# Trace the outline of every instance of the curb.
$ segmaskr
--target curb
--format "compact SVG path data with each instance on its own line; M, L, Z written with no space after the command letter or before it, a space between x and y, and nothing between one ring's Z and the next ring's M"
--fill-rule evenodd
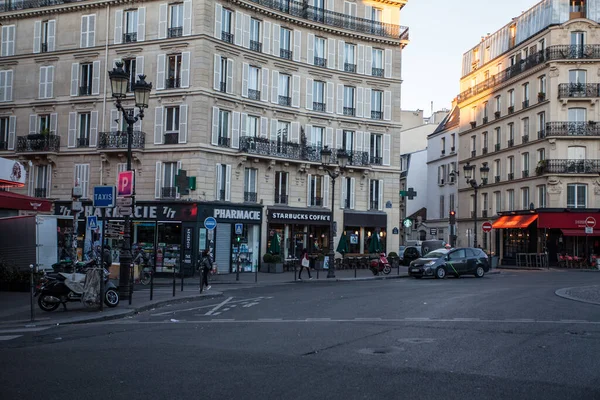
M517 270L538 270L536 271L548 270L545 268L529 267L525 267L507 266L499 266L495 268L498 269Z
M567 299L580 302L589 304L600 305L600 302L593 301L584 299L578 297L572 296L566 293L569 290L583 288L581 287L571 287L567 288L563 288L555 290L555 295ZM584 286L584 288L587 287L597 287L595 286Z
M317 280L298 280L287 282L290 283L318 283L339 282L343 282L364 281L385 280L398 279L409 278L409 275L394 275L392 276L377 276L369 277L347 278L342 278L328 279L326 278L322 280L321 279Z

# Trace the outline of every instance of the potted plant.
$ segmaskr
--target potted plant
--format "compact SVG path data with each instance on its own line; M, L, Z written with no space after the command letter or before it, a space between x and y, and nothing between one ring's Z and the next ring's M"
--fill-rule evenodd
M545 100L546 93L544 92L539 92L538 95L538 101L540 101L540 102Z
M324 254L320 253L319 253L316 258L314 268L322 270L324 265L324 258L325 258Z
M263 262L260 267L260 272L270 272L269 270L270 266L273 262L273 256L269 253L267 253L263 255Z
M397 253L395 252L390 252L388 255L388 261L389 261L392 268L396 268L399 266L400 260L400 259Z
M547 162L546 160L542 160L540 161L539 161L536 167L536 173L537 175L541 175L546 172Z
M261 266L261 272L276 273L283 273L283 263L279 255L273 255L269 253L265 253L263 257L263 263Z

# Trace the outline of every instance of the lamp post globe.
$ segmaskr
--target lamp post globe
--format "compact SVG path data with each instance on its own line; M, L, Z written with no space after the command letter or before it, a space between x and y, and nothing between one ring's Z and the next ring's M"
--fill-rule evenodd
M487 182L490 169L487 163L483 163L483 165L480 169L481 178L482 182L483 183Z
M329 165L331 162L331 158L332 152L326 144L321 151L321 160L322 164L327 165Z
M135 97L135 102L136 106L141 110L148 108L149 98L152 87L152 84L145 81L146 75L139 75L139 79L134 85L133 89Z
M347 167L349 159L348 154L344 149L338 149L337 154L337 162L340 168L343 169Z
M473 176L473 171L474 167L469 164L471 163L468 162L463 166L464 176L467 182L469 182L472 180Z
M129 82L129 75L123 68L123 62L118 61L112 71L108 71L111 84L112 97L116 99L121 99L126 97L127 89Z

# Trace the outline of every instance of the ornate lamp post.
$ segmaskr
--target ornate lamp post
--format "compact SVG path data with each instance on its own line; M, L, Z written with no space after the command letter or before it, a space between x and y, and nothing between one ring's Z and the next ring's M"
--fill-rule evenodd
M347 165L349 156L344 149L338 149L336 155L336 159L334 162L332 155L333 151L326 146L321 151L321 158L323 169L327 172L330 177L332 182L331 211L329 234L329 264L327 278L335 278L335 261L334 238L334 215L335 193L335 179L342 174Z
M487 184L489 171L489 166L488 168L487 163L483 163L480 169L481 181L479 184L473 177L473 172L476 167L471 165L468 161L463 168L464 172L464 176L467 182L475 190L474 197L474 236L473 247L477 247L477 236L478 222L477 218L478 208L478 189Z
M122 62L117 62L116 66L113 70L108 72L111 83L112 96L115 100L115 104L118 110L120 110L124 119L127 124L127 171L132 171L132 145L133 127L136 122L144 118L144 109L148 107L149 97L152 88L152 84L145 81L145 75L139 75L139 80L133 84L133 89L135 97L135 106L139 108L139 113L135 116L124 108L120 101L125 98L130 77L128 72L124 71ZM131 236L130 215L125 215L123 242L120 255L119 294L124 300L130 298L130 279L129 270L132 259L131 250Z

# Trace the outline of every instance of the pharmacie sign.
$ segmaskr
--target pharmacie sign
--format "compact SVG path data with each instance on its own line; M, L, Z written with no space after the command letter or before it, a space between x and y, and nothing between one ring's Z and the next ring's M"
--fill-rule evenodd
M237 209L233 209L215 208L213 214L214 218L218 220L229 219L238 221L245 220L257 221L261 221L261 210Z
M144 219L164 221L196 220L197 212L197 204L172 204L168 205L146 204L136 204L134 208L132 218L135 219ZM79 215L79 219L90 216L105 217L109 219L122 219L125 217L118 213L118 207L114 208L99 208L89 204L83 206L83 210ZM68 216L73 215L70 202L65 202L61 203L57 202L55 207L57 215L61 215Z

